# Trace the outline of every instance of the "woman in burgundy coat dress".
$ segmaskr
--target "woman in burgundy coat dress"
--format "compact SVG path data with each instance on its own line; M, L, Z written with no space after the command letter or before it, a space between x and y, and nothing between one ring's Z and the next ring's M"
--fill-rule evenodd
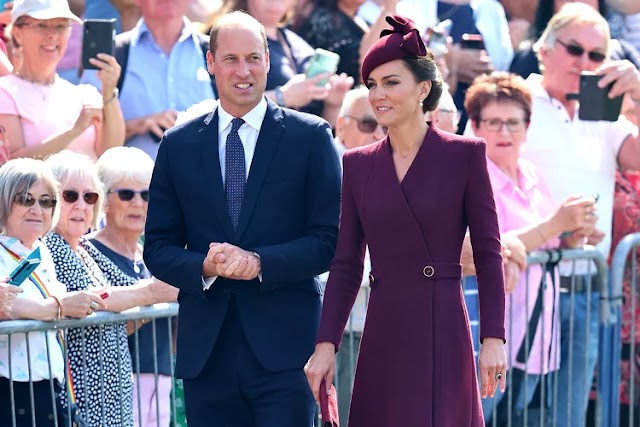
M469 326L460 283L461 271L460 258L465 229L470 228L479 285L482 346L479 359L482 397L493 395L499 382L502 390L505 385L506 359L504 348L504 286L497 217L485 159L485 145L482 140L463 138L431 127L423 121L423 113L436 107L443 87L433 57L426 49L413 23L405 18L395 16L386 18L394 29L385 30L363 59L362 76L370 90L369 98L379 123L389 128L388 137L374 144L347 152L343 157L344 167L341 219L337 250L330 272L316 348L305 369L313 393L318 401L322 377L331 383L335 372L335 357L349 313L361 283L365 245L369 247L372 267L370 301L357 366L349 418L349 427L455 427L484 426Z

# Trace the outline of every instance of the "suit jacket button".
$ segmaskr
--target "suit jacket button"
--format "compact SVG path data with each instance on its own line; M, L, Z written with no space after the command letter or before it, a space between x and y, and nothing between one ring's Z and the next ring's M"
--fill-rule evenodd
M428 265L423 268L423 272L424 276L428 278L432 277L435 273L435 270L433 266L429 265Z

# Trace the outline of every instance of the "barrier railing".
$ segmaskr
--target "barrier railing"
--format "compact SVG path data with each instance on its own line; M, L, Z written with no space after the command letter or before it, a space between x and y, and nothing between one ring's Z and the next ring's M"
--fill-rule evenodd
M69 330L79 331L80 336L81 366L74 366L73 370L78 376L74 376L74 386L76 393L99 392L99 407L92 407L80 397L78 401L80 413L87 425L94 427L105 425L132 425L134 417L133 408L134 396L137 397L138 421L142 425L140 398L141 392L138 369L140 365L140 347L136 344L133 357L129 357L129 349L123 333L116 333L117 340L110 344L119 346L115 351L117 368L106 371L107 362L103 346L105 339L104 332L109 325L119 325L130 321L134 322L132 337L138 345L139 332L138 327L148 320L151 325L151 348L141 349L152 353L154 393L158 390L159 374L157 343L162 338L155 334L159 322L168 322L165 350L171 353L165 356L171 360L173 338L172 334L171 319L178 315L178 303L167 303L145 307L137 307L120 313L98 312L84 319L64 319L54 322L44 322L32 320L6 321L0 322L0 335L8 335L8 360L0 360L0 363L7 363L9 367L9 377L13 374L12 364L20 362L12 359L12 337L19 338L24 334L27 352L26 360L29 366L29 376L27 381L16 381L12 378L8 378L11 418L11 426L36 426L36 412L45 410L38 406L38 402L48 401L53 413L48 425L65 425L72 415L70 406L66 404L66 409L61 409L60 398L66 395L66 402L70 402L70 391L60 393L57 382L53 378L50 354L57 349L58 343L46 338L46 351L49 367L49 379L42 380L49 385L33 380L29 354L32 345L29 337L45 331L62 331L67 338ZM99 350L97 360L87 360L85 337L98 338ZM119 407L115 412L119 415L113 418L114 402L105 402L105 390L109 387L118 387L118 393ZM28 395L28 408L16 408L15 394L17 386ZM173 416L173 425L176 425L175 392L172 387L170 402ZM38 394L48 387L50 394L48 398L37 400L34 387L38 383ZM160 401L156 398L155 405L156 420L159 427L161 410L167 410L161 406ZM133 375L135 383L128 386L121 378ZM64 355L64 364L69 363L68 340ZM93 419L86 419L86 411L98 411ZM173 363L171 363L169 379L173 378ZM112 411L110 418L105 414L108 410ZM98 370L97 379L95 372L91 374L90 370Z

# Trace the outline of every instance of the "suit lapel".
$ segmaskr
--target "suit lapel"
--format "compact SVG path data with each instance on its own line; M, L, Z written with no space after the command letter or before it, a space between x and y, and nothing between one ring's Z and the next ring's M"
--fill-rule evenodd
M279 141L284 131L283 118L282 110L269 100L267 100L268 104L266 114L261 127L246 186L236 234L236 241L239 241L252 215L261 187L263 183Z
M204 118L204 126L200 131L202 134L203 151L202 159L204 188L209 189L212 196L212 200L213 210L216 214L219 222L222 226L225 236L229 237L233 236L233 227L227 210L221 173L218 146L218 114L217 108ZM209 191L205 190L206 194Z

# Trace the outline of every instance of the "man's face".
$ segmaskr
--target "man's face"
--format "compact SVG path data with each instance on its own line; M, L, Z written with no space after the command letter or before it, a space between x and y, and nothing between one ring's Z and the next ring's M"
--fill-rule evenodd
M189 0L136 0L136 2L141 11L142 15L145 19L158 19L158 20L175 18L185 16L188 6Z
M541 57L544 68L543 74L545 86L556 92L555 96L564 95L571 93L578 93L581 71L593 71L601 65L603 61L593 61L593 53L605 54L607 50L607 39L603 30L593 24L576 22L566 26L559 31L553 48L541 47ZM582 55L576 55L575 51L582 51Z
M261 100L266 87L267 74L269 69L269 56L260 32L257 28L250 28L237 24L222 27L218 34L216 51L213 57L210 52L206 53L209 72L215 75L219 98L221 104L224 110L236 117L241 117L255 107Z
M372 108L366 96L356 99L356 100L344 116L338 117L336 125L336 135L342 144L348 149L367 145L377 141L383 138L385 133L380 125L378 125Z

